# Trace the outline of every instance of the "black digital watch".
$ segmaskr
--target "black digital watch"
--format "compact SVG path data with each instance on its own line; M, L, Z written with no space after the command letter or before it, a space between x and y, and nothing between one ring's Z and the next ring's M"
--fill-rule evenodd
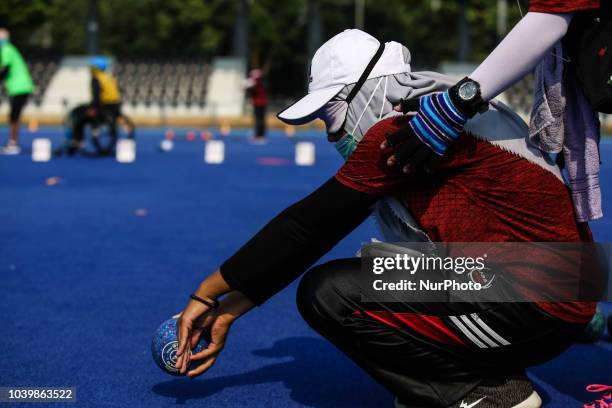
M480 84L468 77L466 77L449 89L449 95L453 103L460 112L466 117L471 118L478 113L482 113L488 110L489 103L483 100L481 95Z

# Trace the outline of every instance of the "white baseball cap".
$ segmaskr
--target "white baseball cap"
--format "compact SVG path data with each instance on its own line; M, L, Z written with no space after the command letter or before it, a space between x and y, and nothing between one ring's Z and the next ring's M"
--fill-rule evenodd
M335 96L347 85L357 83L371 61L375 64L365 79L369 79L401 73L410 72L410 64L406 62L403 52L403 46L396 42L389 42L384 45L384 50L378 59L375 58L380 51L381 45L379 41L369 34L357 29L348 29L336 35L326 42L316 51L311 63L308 94L279 113L276 117L289 124L303 124L316 119L316 112Z

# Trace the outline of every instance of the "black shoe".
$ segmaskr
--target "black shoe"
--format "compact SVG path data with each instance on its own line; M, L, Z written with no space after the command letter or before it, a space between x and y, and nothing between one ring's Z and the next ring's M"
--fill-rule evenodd
M534 389L532 384L525 374L516 374L502 380L485 382L475 388L461 399L447 408L540 408L542 402L540 397ZM395 399L395 408L411 408L411 404Z
M540 408L542 403L541 398L533 388L533 384L523 372L498 381L488 381L478 386L456 403L448 408Z

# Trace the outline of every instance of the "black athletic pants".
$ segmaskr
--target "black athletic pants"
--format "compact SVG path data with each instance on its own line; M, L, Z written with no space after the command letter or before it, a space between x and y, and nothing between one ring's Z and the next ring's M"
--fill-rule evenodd
M360 271L360 258L335 260L315 267L305 274L298 289L297 300L299 311L310 326L331 342L402 401L416 407L446 407L456 402L480 383L499 378L547 361L558 355L571 344L584 325L571 324L555 319L530 303L405 303L389 303L363 302L357 278ZM448 330L451 338L460 339L455 345L434 340L423 331L408 325L393 326L373 317L377 313L397 313L407 318L414 315L434 316L443 332Z
M17 123L19 120L22 112L29 98L30 94L21 94L19 95L15 95L10 97L10 108L9 119L10 123Z
M254 106L255 126L255 137L265 137L266 133L266 122L265 124L266 106Z

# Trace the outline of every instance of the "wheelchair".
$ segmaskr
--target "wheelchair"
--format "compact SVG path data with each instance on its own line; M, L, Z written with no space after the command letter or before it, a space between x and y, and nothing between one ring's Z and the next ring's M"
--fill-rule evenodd
M131 119L122 113L102 108L95 110L88 104L76 106L69 114L64 124L65 132L65 140L63 146L54 153L59 156L66 152L70 157L78 153L87 157L106 157L114 155L117 142L120 138L135 139L135 126Z

